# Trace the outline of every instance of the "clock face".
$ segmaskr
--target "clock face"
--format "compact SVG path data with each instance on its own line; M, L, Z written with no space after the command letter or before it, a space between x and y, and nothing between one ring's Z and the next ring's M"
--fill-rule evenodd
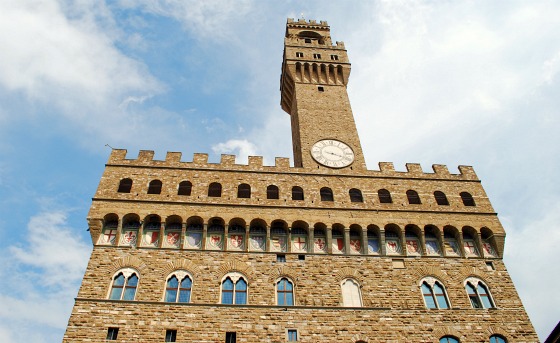
M354 159L354 154L351 148L346 144L340 141L332 139L325 139L317 142L312 146L311 153L314 160L325 166L333 168L341 168L346 167L353 163Z

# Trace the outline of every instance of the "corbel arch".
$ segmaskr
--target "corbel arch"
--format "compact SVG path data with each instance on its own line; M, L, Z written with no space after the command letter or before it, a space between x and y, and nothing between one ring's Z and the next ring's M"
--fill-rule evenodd
M131 268L135 269L139 272L141 272L147 267L145 263L138 258L130 255L127 255L121 258L120 258L114 262L109 269L111 275L115 274L119 270L125 268Z

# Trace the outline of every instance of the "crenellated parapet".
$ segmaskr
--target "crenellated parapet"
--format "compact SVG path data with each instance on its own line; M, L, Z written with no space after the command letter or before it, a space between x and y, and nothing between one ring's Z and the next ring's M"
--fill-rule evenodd
M127 149L113 149L111 153L107 164L113 166L146 167L173 169L231 170L235 171L281 173L306 174L310 173L328 175L333 173L332 169L327 168L311 170L290 166L290 158L276 157L274 165L265 165L263 156L248 156L248 164L236 164L236 155L222 154L219 163L212 163L208 161L208 153L195 153L190 161L182 161L182 152L167 152L165 160L154 160L154 151L148 150L140 150L136 159L127 158ZM396 178L431 179L479 181L477 176L472 166L458 166L459 173L451 173L446 165L432 164L432 172L425 172L419 163L406 163L406 171L397 171L392 162L379 162L379 170L366 170L357 175L355 171L336 170L337 175L343 176L346 174L350 176Z

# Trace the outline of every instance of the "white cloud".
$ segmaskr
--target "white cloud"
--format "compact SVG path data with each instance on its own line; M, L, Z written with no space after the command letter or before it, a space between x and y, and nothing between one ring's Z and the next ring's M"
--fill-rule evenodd
M219 143L211 147L215 154L235 154L238 158L237 163L246 163L248 156L255 156L257 149L255 145L247 140L229 140L224 143Z
M75 230L67 227L65 213L60 211L40 213L30 219L25 235L26 241L22 244L12 246L0 256L0 274L3 291L0 297L0 319L0 341L12 343L25 341L44 342L61 339L60 335L68 319L73 301L71 296L76 295L87 261L91 248L76 235Z

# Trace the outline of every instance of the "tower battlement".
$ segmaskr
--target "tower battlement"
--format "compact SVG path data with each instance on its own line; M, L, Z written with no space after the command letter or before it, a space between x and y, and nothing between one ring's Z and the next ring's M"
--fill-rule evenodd
M309 173L303 168L290 166L290 159L285 157L275 157L275 165L265 165L263 156L249 156L247 165L236 163L236 155L222 154L219 163L212 163L208 161L209 154L203 153L195 153L190 161L182 161L182 152L167 152L165 160L154 160L154 150L140 150L136 159L127 158L127 149L113 149L108 161L108 165L120 165L134 167L174 168L228 170L273 172L278 173ZM436 164L431 165L432 172L425 172L419 163L405 163L406 171L398 171L392 162L378 162L379 170L367 170L360 172L360 176L371 177L435 179L479 181L479 180L472 166L458 165L459 174L451 173L446 165ZM324 169L313 172L316 173L332 174L332 169ZM338 174L344 174L339 169Z
M302 18L302 19L295 20L294 18L288 18L287 21L287 26L292 27L312 27L325 28L330 29L329 25L328 25L327 21L324 21L320 20L318 24L316 20L311 19L308 21L306 20Z

